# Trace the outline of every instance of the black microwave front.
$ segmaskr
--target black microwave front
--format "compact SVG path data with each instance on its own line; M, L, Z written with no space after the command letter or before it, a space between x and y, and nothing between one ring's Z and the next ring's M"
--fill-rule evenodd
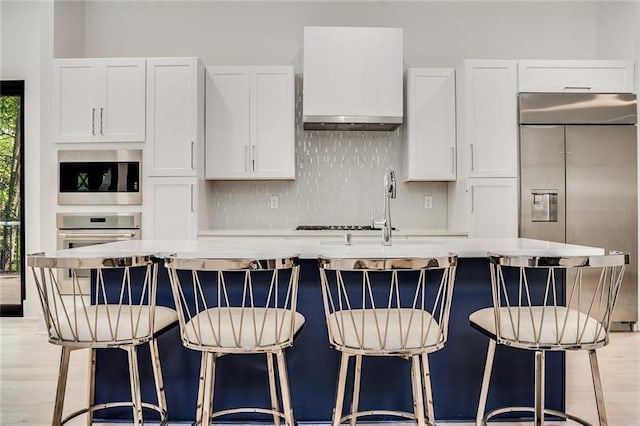
M142 204L141 182L142 170L142 150L59 150L58 155L58 205L116 205L123 204L138 205Z

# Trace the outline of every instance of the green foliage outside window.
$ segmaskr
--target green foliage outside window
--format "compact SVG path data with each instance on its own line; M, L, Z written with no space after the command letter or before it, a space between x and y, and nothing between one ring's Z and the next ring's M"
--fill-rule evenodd
M0 96L0 222L4 223L0 236L2 240L0 247L0 267L2 271L19 271L20 267L20 227L6 222L20 222L20 194L19 190L20 180L20 116L20 98L15 96Z

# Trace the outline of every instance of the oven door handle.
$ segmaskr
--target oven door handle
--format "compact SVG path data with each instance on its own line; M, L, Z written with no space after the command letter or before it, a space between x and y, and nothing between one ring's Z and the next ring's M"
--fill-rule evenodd
M116 238L125 238L129 239L134 238L136 234L131 232L127 233L73 233L59 232L59 237L66 239L72 239L76 240L85 239L93 239Z

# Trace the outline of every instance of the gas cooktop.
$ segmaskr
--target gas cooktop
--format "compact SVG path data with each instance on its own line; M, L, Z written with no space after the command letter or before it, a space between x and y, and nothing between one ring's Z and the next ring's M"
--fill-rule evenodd
M369 225L301 225L296 227L296 230L342 230L351 231L368 230L372 230L376 229ZM396 230L396 227L391 229Z
M370 225L301 225L296 228L296 230L347 230L351 231L360 230L373 230L374 228Z

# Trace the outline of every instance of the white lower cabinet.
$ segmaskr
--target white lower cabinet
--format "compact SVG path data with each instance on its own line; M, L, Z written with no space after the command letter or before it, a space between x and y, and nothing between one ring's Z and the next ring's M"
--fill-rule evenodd
M518 178L472 178L467 181L470 211L469 237L476 238L516 238L518 234Z
M184 177L151 177L146 179L146 192L144 196L143 221L144 239L169 240L191 240L197 238L198 224L198 202L201 183L196 178Z

